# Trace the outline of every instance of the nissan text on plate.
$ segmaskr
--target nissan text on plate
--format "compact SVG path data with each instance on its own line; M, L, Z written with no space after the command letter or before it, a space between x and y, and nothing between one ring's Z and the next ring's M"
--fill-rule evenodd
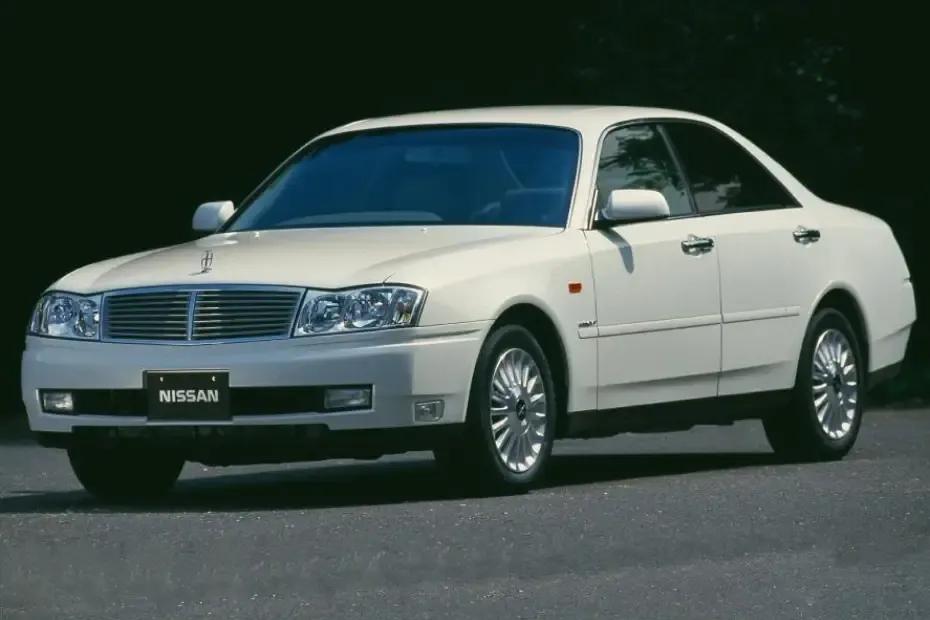
M22 360L22 393L31 428L44 446L67 449L75 475L98 498L138 498L170 490L186 460L221 465L377 456L430 449L449 476L495 491L519 492L541 480L555 439L676 430L749 418L761 419L773 451L787 459L841 459L857 440L867 390L898 369L916 313L910 274L891 230L881 219L819 198L747 138L714 120L690 113L652 108L563 106L495 108L412 114L353 122L314 138L284 162L238 208L228 201L203 203L192 217L197 241L97 262L63 276L42 295L31 318Z

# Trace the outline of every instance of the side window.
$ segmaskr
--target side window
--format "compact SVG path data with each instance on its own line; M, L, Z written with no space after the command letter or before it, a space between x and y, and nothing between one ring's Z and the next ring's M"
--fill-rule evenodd
M667 123L665 129L678 154L686 174L699 212L709 213L732 209L767 209L792 206L797 204L764 167L739 145L716 129L707 126L690 123Z
M610 191L617 189L648 189L661 192L668 203L671 215L684 215L692 212L684 184L663 138L655 126L645 124L621 127L609 133L604 140L599 161L597 178L598 200L598 211L604 205Z

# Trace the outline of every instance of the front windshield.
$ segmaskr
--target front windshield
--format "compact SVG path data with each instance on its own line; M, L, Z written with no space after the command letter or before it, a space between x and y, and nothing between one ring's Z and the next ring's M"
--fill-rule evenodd
M334 136L311 145L299 154L253 195L227 227L228 231L315 227L409 225L497 225L565 227L577 163L579 137L571 130L537 126L452 126L360 132Z

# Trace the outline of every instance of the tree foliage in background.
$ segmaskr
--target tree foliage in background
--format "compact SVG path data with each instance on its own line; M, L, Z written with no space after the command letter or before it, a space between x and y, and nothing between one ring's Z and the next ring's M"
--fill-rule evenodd
M848 37L851 29L843 27L843 7L831 3L694 0L690 2L603 2L572 19L572 53L565 55L558 73L565 81L563 90L596 102L627 103L685 108L717 118L743 132L778 159L790 162L793 173L826 199L861 205L865 189L859 182L864 164L863 142L865 112Z

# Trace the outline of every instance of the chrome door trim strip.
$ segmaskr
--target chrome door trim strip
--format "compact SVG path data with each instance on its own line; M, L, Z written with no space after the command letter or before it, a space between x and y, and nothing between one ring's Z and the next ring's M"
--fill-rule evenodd
M723 323L727 324L752 321L782 318L800 315L800 306L769 308L753 310L723 313Z
M642 333L664 331L687 328L718 325L722 322L719 314L690 317L638 322L603 326L597 328L599 337L606 337Z

